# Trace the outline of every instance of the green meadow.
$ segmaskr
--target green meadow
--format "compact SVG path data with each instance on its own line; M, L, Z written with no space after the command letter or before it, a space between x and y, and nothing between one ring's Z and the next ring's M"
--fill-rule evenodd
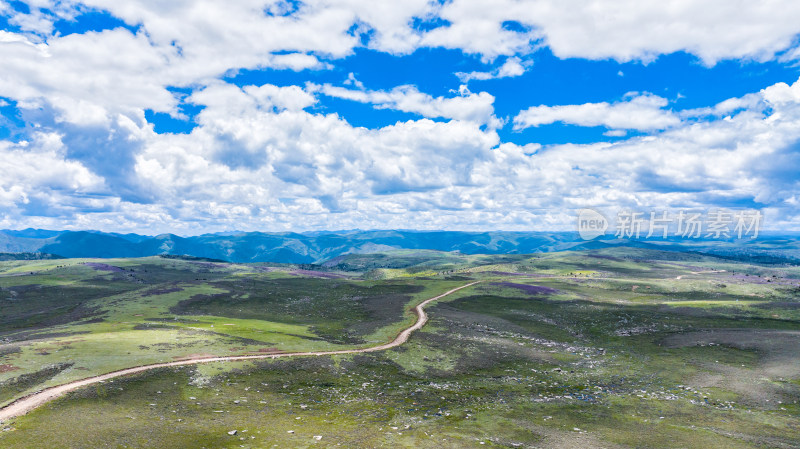
M524 255L477 256L429 251L403 251L341 257L320 266L237 264L175 258L81 259L0 262L0 406L47 387L129 367L198 357L365 348L387 342L417 319L410 309L421 301L473 281L482 281L427 306L429 322L404 345L380 352L201 364L153 370L87 387L50 402L24 416L0 424L0 447L111 448L429 447L724 448L800 447L800 266L749 264L689 253L619 248L602 250Z

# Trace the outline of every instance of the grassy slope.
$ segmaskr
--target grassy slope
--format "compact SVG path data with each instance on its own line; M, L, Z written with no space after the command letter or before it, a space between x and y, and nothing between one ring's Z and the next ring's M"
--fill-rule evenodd
M77 260L0 264L0 338L4 343L0 348L0 404L33 390L127 367L201 355L234 355L276 350L289 351L331 350L366 346L387 341L415 318L408 308L412 304L451 288L459 283L442 281L421 286L408 283L309 278L299 276L290 270L261 272L245 266L153 258L99 261Z
M797 447L800 422L800 317L797 297L800 274L796 267L744 265L695 255L617 249L582 253L559 253L503 260L472 256L432 255L405 268L392 267L398 278L381 281L310 280L299 282L288 272L256 273L246 266L211 267L184 262L149 260L115 261L117 266L148 267L158 284L138 285L127 291L113 275L86 272L57 279L59 263L12 268L18 272L38 272L30 280L79 288L107 283L112 296L89 300L87 307L105 321L92 323L74 322L41 327L43 333L89 331L71 336L37 338L29 334L17 353L7 344L0 362L22 368L2 374L4 393L14 378L30 389L130 361L144 361L200 351L231 353L269 346L307 348L343 346L343 334L356 345L381 339L401 328L403 301L381 299L402 294L406 306L472 277L487 281L430 307L431 322L405 345L383 353L232 364L212 364L143 374L74 393L9 424L0 437L2 447L272 447L378 447ZM69 367L54 376L44 366L70 360L90 371ZM0 277L4 291L29 284L16 277ZM142 292L179 288L184 290L146 296ZM381 269L359 255L366 270ZM145 336L148 350L133 346ZM397 313L375 310L381 304ZM691 274L713 269L727 272Z

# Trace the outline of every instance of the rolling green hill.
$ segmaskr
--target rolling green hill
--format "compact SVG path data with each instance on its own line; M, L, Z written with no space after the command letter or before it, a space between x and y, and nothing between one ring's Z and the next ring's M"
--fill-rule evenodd
M629 247L519 255L491 255L415 250L343 255L321 265L237 264L190 257L158 257L103 259L17 260L0 262L0 405L50 386L133 366L210 357L361 348L385 343L415 320L410 307L456 286L480 282L427 306L430 321L404 344L379 352L196 364L152 370L85 387L0 425L0 448L155 447L429 447L734 448L797 447L800 422L800 266L748 263L709 255Z
M623 246L649 249L707 253L738 260L756 260L763 263L786 263L800 260L800 243L795 236L763 235L757 240L726 241L682 239L656 239L624 240L609 238L585 242L576 233L516 232L379 231L358 231L291 233L236 232L185 237L169 234L149 236L81 231L50 231L29 229L21 231L0 231L0 252L42 252L70 258L102 258L143 257L163 254L196 256L238 263L267 262L304 264L318 264L348 254L369 254L395 250L427 250L468 254L525 254L572 250L592 250Z

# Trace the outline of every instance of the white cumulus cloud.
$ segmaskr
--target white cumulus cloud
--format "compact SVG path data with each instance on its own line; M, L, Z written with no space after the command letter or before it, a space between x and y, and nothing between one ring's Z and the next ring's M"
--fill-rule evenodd
M747 58L766 60L792 48L800 29L800 4L792 0L776 0L765 2L742 0L665 0L654 2L635 0L498 0L491 2L478 2L470 0L454 0L442 6L438 16L451 22L450 26L433 30L424 36L423 43L461 49L491 58L500 55L510 55L541 45L547 45L556 56L564 58L613 59L620 61L640 60L649 62L662 54L684 51L696 55L705 63L711 65L722 59ZM525 28L519 32L512 32L502 25L512 21Z
M669 207L743 204L765 208L777 222L789 223L797 216L800 127L800 83L780 83L712 106L681 112L671 111L668 100L650 93L633 94L617 101L530 107L513 118L515 130L555 123L606 127L616 141L588 145L522 146L500 140L493 93L463 90L452 96L434 96L408 84L371 91L352 75L343 87L327 84L302 86L265 84L240 87L222 80L244 69L327 70L362 47L399 56L423 48L449 48L476 56L494 70L460 73L463 81L522 76L533 51L546 46L558 57L648 62L664 54L685 51L709 66L724 59L789 60L798 57L795 45L800 27L800 3L793 0L750 1L730 0L641 2L633 0L425 1L310 0L306 2L178 0L168 2L101 0L72 1L28 0L31 14L16 13L0 1L0 12L8 17L13 29L0 32L0 95L20 111L28 141L0 140L0 227L96 228L114 230L195 232L234 229L282 230L348 228L550 229L572 224L572 207ZM317 108L325 95L419 115L413 119L371 129L352 126L343 117ZM129 25L110 30L61 35L52 28L55 20L74 18L89 7L105 11ZM181 117L181 103L204 107L188 134L157 134L144 117L147 109ZM648 136L623 138L629 130L648 132Z
M513 120L515 130L520 130L558 122L587 127L602 126L618 130L624 130L629 129L643 131L650 131L668 128L680 124L680 118L671 111L664 109L669 103L666 99L650 94L634 94L622 101L614 103L588 103L576 105L535 106L520 112Z
M494 115L494 109L493 105L495 97L486 92L475 93L467 92L461 95L453 97L435 97L419 91L415 86L406 85L396 87L388 91L355 90L334 86L327 84L319 87L320 91L327 96L371 104L376 108L391 109L418 114L428 118L443 118L469 121L481 124L491 124L495 127L498 123Z
M485 80L510 77L515 77L523 75L527 69L532 64L529 62L523 62L519 57L509 57L501 66L494 70L487 72L456 72L455 74L462 82L466 83L472 80Z

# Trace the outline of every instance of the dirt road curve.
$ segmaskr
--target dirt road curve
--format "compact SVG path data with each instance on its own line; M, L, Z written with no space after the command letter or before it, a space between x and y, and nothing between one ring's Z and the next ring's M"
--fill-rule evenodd
M138 366L80 380L49 388L22 398L0 409L0 422L5 421L23 415L47 402L80 388L119 377L138 373L153 369L189 365L203 363L250 360L257 359L271 359L285 357L334 355L381 351L401 345L407 341L411 333L423 327L429 318L423 308L428 304L462 289L472 286L479 282L476 281L448 291L440 295L426 300L415 307L414 311L417 316L417 321L410 327L402 331L395 339L388 343L367 348L335 351L283 353L264 355L250 355L201 358Z

